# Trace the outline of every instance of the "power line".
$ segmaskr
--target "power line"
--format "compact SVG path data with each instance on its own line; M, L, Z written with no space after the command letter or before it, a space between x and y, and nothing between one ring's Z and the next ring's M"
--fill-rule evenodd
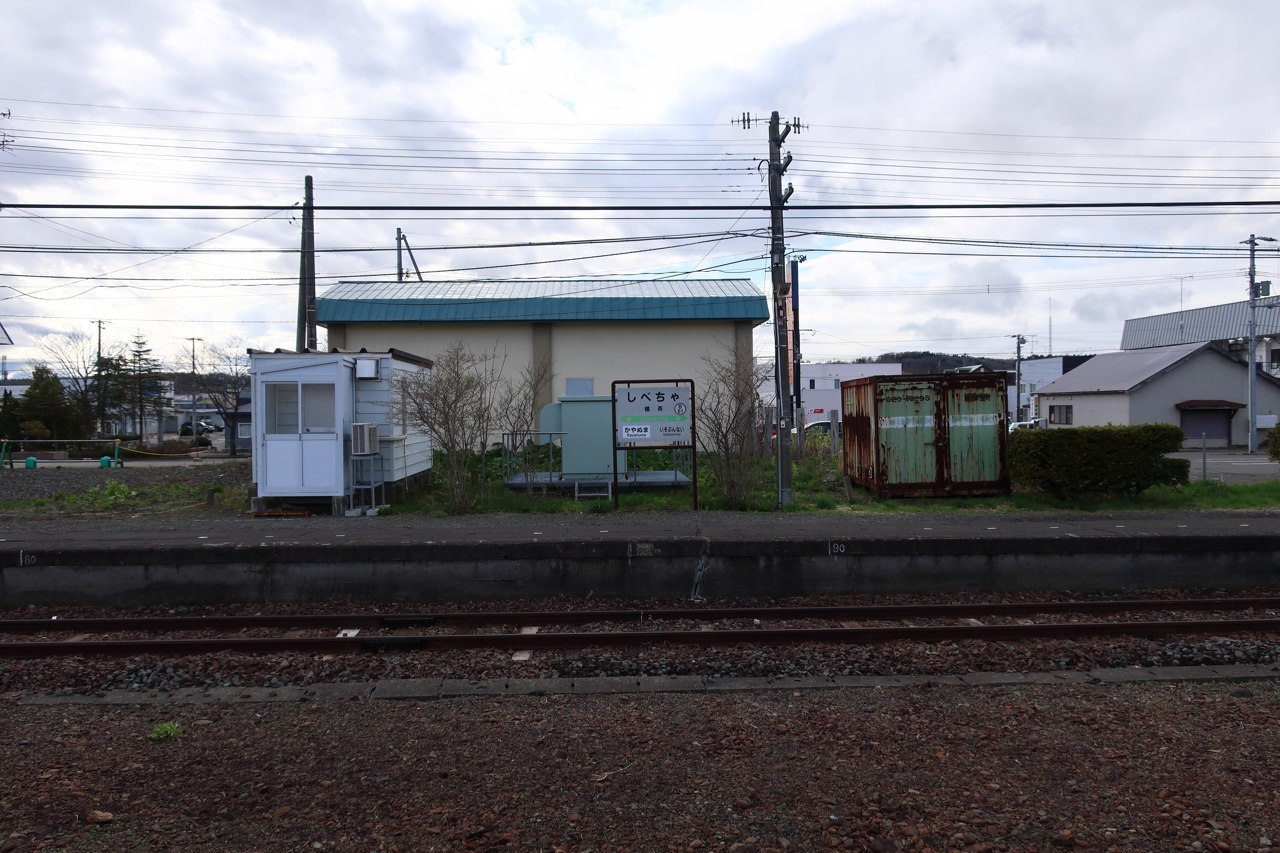
M1280 200L1233 200L1224 201L1029 202L894 204L811 204L789 205L787 211L1023 210L1157 209L1252 207L1280 207ZM756 210L761 212L770 211L770 206L721 204L717 205L360 205L315 205L315 211L354 212L578 212L698 212ZM34 203L0 203L0 211L9 208L48 210L210 211L280 211L291 207L279 205L217 205Z

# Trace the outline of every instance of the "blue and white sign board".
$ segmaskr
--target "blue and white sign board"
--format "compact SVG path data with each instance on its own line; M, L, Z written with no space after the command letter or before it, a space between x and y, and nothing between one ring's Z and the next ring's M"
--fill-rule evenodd
M668 445L692 445L692 395L690 386L614 386L615 440L618 445L654 443Z

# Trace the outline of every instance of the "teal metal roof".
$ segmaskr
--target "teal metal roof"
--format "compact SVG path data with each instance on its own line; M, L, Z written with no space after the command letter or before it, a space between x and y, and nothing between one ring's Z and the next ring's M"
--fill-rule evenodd
M317 323L634 321L639 320L740 320L762 322L770 318L765 294L748 279L703 279L691 280L448 281L444 282L342 281L318 297L316 303Z

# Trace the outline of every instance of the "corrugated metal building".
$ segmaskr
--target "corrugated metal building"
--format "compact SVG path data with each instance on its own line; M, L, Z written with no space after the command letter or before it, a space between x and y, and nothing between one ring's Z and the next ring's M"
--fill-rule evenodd
M1040 416L1047 419L1049 428L1157 423L1182 425L1189 446L1198 446L1203 432L1210 447L1247 444L1247 368L1224 348L1214 343L1192 343L1180 345L1100 354L1037 391ZM1257 391L1260 428L1275 422L1266 416L1280 413L1280 381L1260 370Z
M458 340L474 352L497 350L508 376L517 376L525 365L548 363L552 376L539 393L539 408L562 396L608 395L611 381L656 378L699 378L705 356L717 359L732 353L751 359L753 328L771 317L764 293L747 279L617 280L390 282L341 282L317 298L317 322L328 330L328 346L352 350L384 351L393 347L434 356Z
M1243 361L1248 331L1248 301L1242 301L1126 320L1121 343L1122 351L1193 343L1216 342ZM1257 299L1256 333L1260 338L1256 359L1271 373L1280 373L1280 296Z

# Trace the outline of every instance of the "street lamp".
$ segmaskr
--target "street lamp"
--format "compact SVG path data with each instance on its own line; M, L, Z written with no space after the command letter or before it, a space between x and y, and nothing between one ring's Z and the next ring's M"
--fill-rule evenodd
M1256 255L1257 241L1277 243L1276 238L1252 236L1241 244L1249 245L1248 348L1247 366L1248 370L1248 435L1247 446L1249 455L1257 453L1256 380L1256 304L1259 286L1256 280Z

